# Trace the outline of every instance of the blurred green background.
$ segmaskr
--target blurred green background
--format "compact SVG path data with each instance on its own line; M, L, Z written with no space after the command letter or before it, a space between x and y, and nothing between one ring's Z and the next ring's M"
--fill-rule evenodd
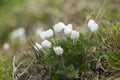
M10 36L11 32L14 30L20 28L18 27L23 27L25 30L25 34L27 39L29 39L34 36L35 36L34 33L37 28L43 28L44 30L52 27L54 24L60 22L58 21L63 21L65 24L72 23L76 29L77 29L82 32L86 32L86 28L87 26L85 24L89 18L91 18L95 19L98 13L105 1L105 0L0 0L0 45L1 49L3 45L6 41L7 42L11 45L15 44L13 48L16 49L16 47L18 44L17 45L15 40L11 41ZM113 24L116 22L120 22L120 0L106 0L107 1L104 6L98 19L97 20L98 25L99 23L103 20L110 23L112 22Z

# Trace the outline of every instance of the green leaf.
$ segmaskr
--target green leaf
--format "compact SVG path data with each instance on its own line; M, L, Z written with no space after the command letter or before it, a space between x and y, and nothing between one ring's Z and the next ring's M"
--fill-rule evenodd
M111 65L114 67L119 69L120 71L120 54L118 53L108 53L107 56L106 56L109 63Z
M79 75L79 70L75 70L71 72L69 72L67 73L67 77L71 79L72 78L76 79L75 78Z

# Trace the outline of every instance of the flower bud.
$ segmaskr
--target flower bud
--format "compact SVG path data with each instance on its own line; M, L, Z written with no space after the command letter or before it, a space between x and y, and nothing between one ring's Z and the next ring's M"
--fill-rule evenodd
M58 46L53 48L55 53L59 56L63 54L63 48L60 47L62 46Z
M41 45L45 48L50 48L51 46L51 42L45 39L45 40L41 42Z
M91 32L93 32L97 31L98 27L98 26L97 22L96 24L94 20L90 19L88 22L88 27L90 28Z
M53 26L54 31L56 32L60 32L65 28L65 24L61 22L57 23L57 24Z
M46 38L49 38L53 36L54 34L53 30L51 29L50 29L46 31Z

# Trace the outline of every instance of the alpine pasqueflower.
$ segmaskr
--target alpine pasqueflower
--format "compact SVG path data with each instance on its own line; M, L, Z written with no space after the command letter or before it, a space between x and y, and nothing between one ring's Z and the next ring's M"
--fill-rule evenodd
M59 56L62 55L64 50L63 49L61 46L58 46L53 48L55 53Z
M41 42L42 47L46 48L50 48L51 46L51 42L46 39L45 40Z
M98 27L98 24L92 19L91 18L88 22L88 27L90 28L91 32L93 32L97 31Z
M71 34L70 38L74 40L78 38L79 36L79 32L78 32L74 30L73 30Z
M66 35L70 35L72 31L73 27L72 28L72 24L68 24L65 28L64 31L65 36Z
M62 22L60 22L56 24L53 26L54 31L56 32L60 32L65 28L65 24Z

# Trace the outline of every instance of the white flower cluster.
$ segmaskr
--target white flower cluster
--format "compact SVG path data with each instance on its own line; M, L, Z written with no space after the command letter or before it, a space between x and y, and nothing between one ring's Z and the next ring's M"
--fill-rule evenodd
M72 24L65 25L64 23L60 22L53 27L55 32L62 31L63 29L64 33L66 36L69 36L69 37L74 40L77 39L79 37L79 32L76 31L75 30L73 30ZM57 26L56 25L57 25ZM56 28L57 27L57 28ZM75 33L74 33L75 32Z
M90 28L91 32L93 32L97 31L98 27L98 24L92 19L91 18L88 22L88 27Z
M11 32L10 37L12 39L16 39L17 37L20 41L21 42L27 41L26 40L25 29L21 27L17 29L16 29Z
M48 38L53 37L54 33L62 32L63 31L66 37L67 36L68 36L73 40L77 39L79 36L79 32L78 32L74 30L73 29L72 24L65 25L63 22L60 22L56 24L53 26L53 29L49 29L45 31L40 32L40 34L39 34L41 38L43 41L42 40L41 44L37 43L35 43L34 47L37 51L41 50L45 48L51 48L52 45L50 41L46 39L50 39ZM57 46L53 48L53 49L57 55L62 55L63 53L63 48L61 46ZM39 33L38 31L37 33Z
M73 30L72 24L65 25L63 22L60 22L58 23L53 26L53 30L51 29L49 29L40 33L40 36L43 41L40 43L42 44L36 43L34 47L37 51L44 49L42 48L51 48L52 45L50 41L48 40L47 39L51 37L53 37L54 33L62 32L63 31L65 35L66 36L70 37L73 41L78 39L79 38L79 34L81 33L77 32L79 31ZM96 31L98 28L98 24L96 24L94 20L90 20L88 23L88 26L92 32ZM57 46L53 47L54 52L59 56L63 54L64 51L62 47L60 46Z

